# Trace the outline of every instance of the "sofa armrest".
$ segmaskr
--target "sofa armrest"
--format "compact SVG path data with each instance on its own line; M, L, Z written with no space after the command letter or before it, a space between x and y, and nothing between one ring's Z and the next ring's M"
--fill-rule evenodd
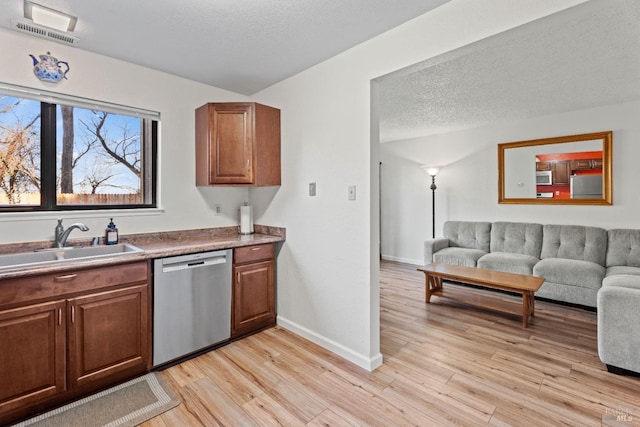
M433 255L440 250L449 247L449 239L445 238L439 238L435 239L426 240L424 246L424 263L425 265L429 264L433 262Z
M640 330L637 326L640 322L640 312L638 308L640 304L640 276L628 276L620 283L608 286L604 286L599 290L597 299L598 351L600 358L605 364L618 368L640 373Z

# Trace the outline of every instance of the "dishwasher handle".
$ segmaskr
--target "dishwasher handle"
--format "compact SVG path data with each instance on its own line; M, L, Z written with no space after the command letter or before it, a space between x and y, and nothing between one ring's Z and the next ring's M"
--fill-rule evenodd
M186 260L181 262L162 264L162 272L164 273L197 268L215 265L224 264L227 262L227 257L224 255L220 256L204 259L191 260L191 261Z

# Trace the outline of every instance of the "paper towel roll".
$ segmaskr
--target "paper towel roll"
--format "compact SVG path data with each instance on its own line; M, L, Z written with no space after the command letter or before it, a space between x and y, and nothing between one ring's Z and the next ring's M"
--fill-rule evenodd
M254 232L252 206L245 205L240 207L240 234L250 234Z

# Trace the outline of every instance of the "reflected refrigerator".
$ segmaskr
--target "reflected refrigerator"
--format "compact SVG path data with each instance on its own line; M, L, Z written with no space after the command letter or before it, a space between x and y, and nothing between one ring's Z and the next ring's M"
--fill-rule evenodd
M595 175L572 175L570 178L570 188L571 198L580 199L603 199L603 187L602 174L597 174Z

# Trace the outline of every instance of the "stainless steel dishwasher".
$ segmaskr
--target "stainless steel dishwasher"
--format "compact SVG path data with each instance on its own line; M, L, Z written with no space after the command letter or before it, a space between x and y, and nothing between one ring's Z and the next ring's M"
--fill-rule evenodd
M230 338L232 249L158 259L154 261L154 284L153 365L157 366L182 357L226 340Z

